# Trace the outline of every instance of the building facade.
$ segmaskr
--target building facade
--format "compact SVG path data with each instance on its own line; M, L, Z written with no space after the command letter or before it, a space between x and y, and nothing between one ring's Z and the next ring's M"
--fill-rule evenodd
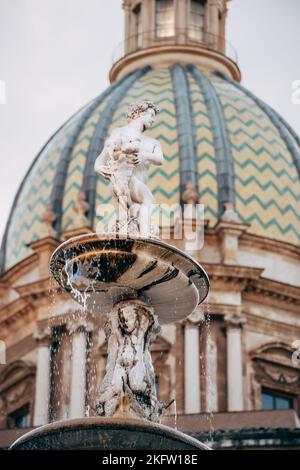
M214 448L299 448L300 370L297 342L300 338L300 183L300 139L285 120L267 104L240 84L241 76L234 50L226 41L225 29L227 9L227 0L125 0L123 5L125 17L125 39L116 52L110 74L111 86L75 114L50 138L33 162L16 195L1 246L0 309L0 341L4 351L0 368L0 445L5 448L17 437L30 428L58 419L94 415L97 386L103 377L106 359L106 344L103 319L89 315L85 321L77 321L78 305L49 278L49 258L60 242L75 235L95 231L99 218L97 207L108 203L111 197L109 185L94 174L94 163L111 129L125 122L127 106L133 102L148 99L161 108L150 134L161 142L165 157L164 165L150 170L150 187L162 209L161 229L165 240L183 250L190 250L187 233L178 237L183 203L204 205L204 242L192 248L192 254L204 267L210 276L211 288L206 302L184 322L164 326L161 337L151 346L160 400L167 402L176 399L163 421L210 443ZM174 212L174 225L166 234L163 218L170 210Z

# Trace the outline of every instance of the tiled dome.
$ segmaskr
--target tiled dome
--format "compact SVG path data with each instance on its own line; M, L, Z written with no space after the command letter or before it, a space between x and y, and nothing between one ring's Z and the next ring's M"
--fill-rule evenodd
M251 224L250 233L299 245L300 233L300 212L299 208L300 190L299 178L300 170L300 140L284 120L271 108L237 83L219 74L207 74L192 66L173 65L169 67L139 69L114 83L103 93L83 108L55 133L37 156L19 189L8 222L2 246L2 269L6 270L30 254L29 242L41 238L44 223L40 218L50 202L56 214L55 229L59 235L75 226L76 213L74 207L79 191L83 191L89 205L88 218L90 226L95 228L97 219L95 212L96 205L110 201L110 191L107 182L94 174L94 161L101 150L106 137L114 127L124 124L127 106L133 102L146 99L152 100L162 109L150 134L161 142L165 157L165 164L161 167L151 167L150 184L158 203L179 203L185 182L192 180L198 189L200 202L205 205L205 217L213 227L223 211L225 202L233 202L242 221Z

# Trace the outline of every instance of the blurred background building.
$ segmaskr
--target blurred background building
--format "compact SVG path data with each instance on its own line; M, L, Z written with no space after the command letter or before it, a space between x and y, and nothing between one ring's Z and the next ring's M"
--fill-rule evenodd
M165 157L164 165L150 170L150 185L158 203L178 207L186 203L205 205L204 245L194 249L192 255L202 263L210 276L211 290L206 303L185 322L168 325L152 347L158 393L162 401L177 400L163 421L219 448L300 448L299 410L300 368L294 342L300 339L300 209L300 139L286 121L268 105L240 84L241 77L234 48L225 41L227 0L125 0L123 5L125 18L125 39L115 53L110 75L111 86L70 118L48 141L33 162L16 195L1 246L0 309L0 338L6 348L6 359L0 367L0 446L7 447L15 438L31 428L56 419L94 415L96 386L103 376L106 358L106 345L102 319L90 317L84 323L76 322L77 305L49 279L49 258L60 242L74 235L95 230L98 219L95 208L110 201L109 185L94 174L94 162L111 130L126 122L126 110L130 103L147 99L153 101L161 110L150 134L161 142ZM182 249L187 249L187 239L177 239L175 226L167 240Z

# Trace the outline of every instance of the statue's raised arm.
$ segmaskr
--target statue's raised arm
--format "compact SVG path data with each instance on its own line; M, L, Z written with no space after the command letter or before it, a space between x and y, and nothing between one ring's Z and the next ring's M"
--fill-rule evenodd
M127 227L129 233L146 237L150 236L151 229L150 225L151 211L154 200L153 196L147 185L148 175L148 170L151 164L158 165L163 164L163 152L158 141L145 135L145 131L151 127L159 110L152 102L146 101L139 104L130 105L127 117L129 122L126 126L115 128L105 143L103 150L96 160L95 165L95 170L97 174L111 181L113 194L119 210L118 219L118 229Z

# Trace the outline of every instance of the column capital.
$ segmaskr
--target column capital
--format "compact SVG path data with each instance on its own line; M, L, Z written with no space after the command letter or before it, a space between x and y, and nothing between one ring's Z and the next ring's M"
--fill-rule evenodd
M38 344L38 346L49 346L51 339L52 332L50 327L49 326L41 327L38 326L33 334L34 339L35 339Z
M69 333L72 334L82 332L91 332L93 329L93 324L85 318L81 317L72 318L67 321L66 327Z
M246 319L245 316L239 314L233 313L234 314L229 314L224 317L227 329L237 329L242 328L245 323L246 323Z
M183 322L183 324L187 327L193 327L201 325L205 319L205 316L203 312L197 309L195 311L186 318Z

